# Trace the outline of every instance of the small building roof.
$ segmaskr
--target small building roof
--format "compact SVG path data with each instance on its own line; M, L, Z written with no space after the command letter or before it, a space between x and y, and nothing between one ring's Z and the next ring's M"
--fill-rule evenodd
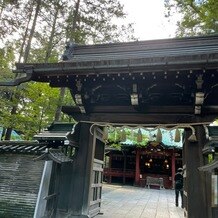
M205 165L198 168L199 171L207 172L211 172L216 169L218 169L218 159L214 159L211 163Z

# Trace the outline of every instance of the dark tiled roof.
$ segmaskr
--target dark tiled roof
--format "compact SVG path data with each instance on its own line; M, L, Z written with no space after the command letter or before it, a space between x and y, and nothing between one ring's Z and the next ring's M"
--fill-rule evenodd
M36 141L1 141L0 144L0 153L16 153L33 154L41 154L45 151L48 146L49 145L43 144L41 144Z
M216 159L214 160L210 163L201 167L197 168L201 171L208 172L212 172L213 170L218 168L218 160Z

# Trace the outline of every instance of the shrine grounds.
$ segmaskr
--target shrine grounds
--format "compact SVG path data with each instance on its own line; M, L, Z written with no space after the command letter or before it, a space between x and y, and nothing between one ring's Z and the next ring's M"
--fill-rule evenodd
M175 207L175 191L167 189L150 189L138 187L129 186L115 185L103 184L102 202L101 209L101 213L95 217L100 218L159 218L183 218L184 210L180 207L182 202L179 202L179 207Z

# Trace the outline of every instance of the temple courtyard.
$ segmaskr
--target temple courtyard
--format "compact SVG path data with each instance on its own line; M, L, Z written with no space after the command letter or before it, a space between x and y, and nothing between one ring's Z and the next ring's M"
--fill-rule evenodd
M183 218L184 210L180 207L175 207L175 194L174 190L164 189L151 189L128 186L115 185L103 184L102 206L101 213L103 213L96 216L98 218L116 218L120 217L125 218ZM181 202L179 202L179 206L181 206Z

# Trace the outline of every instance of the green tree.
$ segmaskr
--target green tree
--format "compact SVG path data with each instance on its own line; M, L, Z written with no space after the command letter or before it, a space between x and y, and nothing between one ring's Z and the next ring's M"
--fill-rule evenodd
M19 28L22 30L25 29L25 32L23 38L22 34L18 34L22 37L22 43L21 49L19 54L16 54L19 56L19 60L21 60L23 54L24 63L25 62L29 59L28 58L31 46L31 42L35 31L37 18L39 14L41 4L41 0L37 1L25 1L23 5L15 8L14 11L15 17L13 14L9 14L7 10L5 10L5 12L1 17L1 21L9 21L11 17L12 24L11 27L15 30ZM17 87L12 94L9 100L10 102L11 109L9 109L10 113L10 119L8 119L9 122L4 124L7 126L7 130L5 134L5 140L9 140L11 136L12 130L16 125L16 121L19 120L19 112L18 114L19 106L19 100L23 98L23 96L21 96L21 90ZM25 10L25 6L27 2L34 6L34 2L36 3L35 11L32 22L31 29L30 29L28 37L27 36L29 23L30 23L32 13L32 9L31 7L31 12L29 18L28 20L27 18L27 25L25 25L25 28L22 28L22 21L25 21L24 17L19 13L20 11ZM9 35L9 40L14 37L12 36L14 35L10 36ZM8 30L7 32L4 32L4 34L9 34ZM24 46L26 42L26 46L24 51ZM4 28L5 26L6 25L1 26ZM16 43L13 44L16 45ZM21 7L22 9L19 8Z
M177 26L177 36L184 36L205 35L217 33L218 33L218 1L216 0L165 0L165 5L167 10L167 14L166 14L170 19L174 19L174 15L179 13L181 15L181 19L178 21Z
M42 83L43 84L37 83L32 82L27 84L25 93L25 98L23 99L22 106L22 110L20 110L19 115L22 120L20 129L25 129L25 135L26 139L30 138L35 134L39 132L43 129L48 126L48 123L52 123L53 119L54 112L56 108L58 96L58 89L49 87L48 84Z
M133 39L133 30L131 25L127 26L118 26L113 23L114 18L124 19L125 15L122 5L116 0L96 0L92 1L84 0L56 0L52 1L46 0L24 0L11 3L11 1L0 1L0 46L2 43L4 52L9 48L6 44L10 44L14 56L10 60L2 56L3 60L7 66L7 69L13 69L15 61L28 63L47 62L55 62L59 61L67 40L82 44L109 42ZM63 104L58 98L72 105L73 101L69 96L69 92L64 88L58 91L52 89L46 84L46 88L41 84L28 83L30 84L23 84L16 88L1 88L8 92L1 92L0 97L5 103L1 108L1 119L0 123L8 129L6 139L10 139L10 133L13 128L23 130L26 138L30 138L34 134L42 129L52 121L52 112L56 121L66 119L65 115L61 114L61 108ZM6 72L3 79L7 77L12 78ZM3 67L0 66L1 74L3 76ZM42 102L48 102L47 107ZM53 103L48 103L50 98ZM48 100L45 95L49 95ZM40 101L43 95L44 99ZM35 88L35 92L31 91ZM55 105L57 109L54 111Z
M0 48L0 79L1 81L5 81L9 78L13 78L13 76L11 72L11 68L13 65L15 56L14 55L14 50L13 45L12 45L9 43L7 43L4 48ZM8 117L7 118L9 108L8 99L10 99L12 95L14 88L4 87L0 87L0 98L1 102L0 113L0 126L2 126L4 127L3 132L5 133L6 131L6 127L5 129L7 123Z
M110 42L123 41L132 39L136 39L133 36L133 32L132 23L126 26L122 25L120 28L118 25L114 24L113 19L117 18L124 19L126 14L123 11L123 7L118 0L76 0L73 4L69 5L68 9L68 13L66 14L64 26L66 41L71 41L75 43L82 44ZM62 103L57 108L55 115L55 120L60 121ZM60 93L59 100L63 99L65 94L65 89L64 87L60 89Z
M128 41L134 39L133 35L133 31L132 24L126 25L128 26L123 25L119 26L114 22L114 19L124 19L126 15L123 9L123 5L117 0L76 0L75 5L72 5L66 18L66 37L67 41L72 41L78 43L95 43L123 41Z

